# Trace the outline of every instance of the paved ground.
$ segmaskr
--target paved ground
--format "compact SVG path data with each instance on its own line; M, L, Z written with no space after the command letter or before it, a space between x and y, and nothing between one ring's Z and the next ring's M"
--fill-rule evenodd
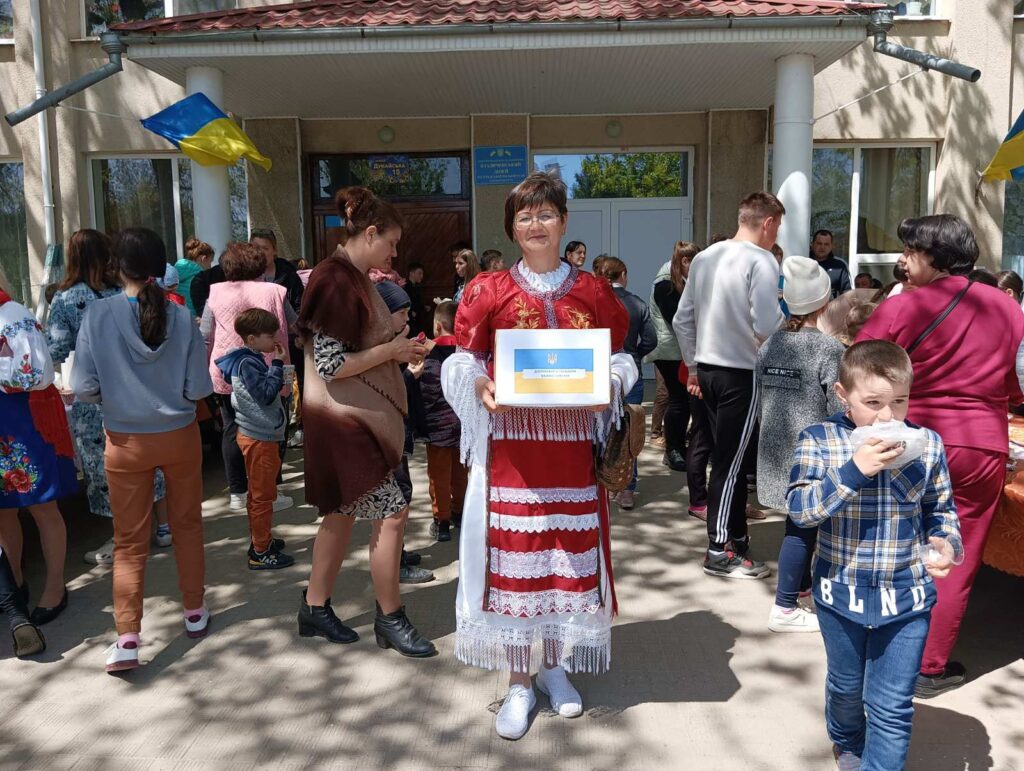
M614 514L613 539L621 614L614 629L613 670L605 677L577 677L588 711L579 720L564 720L542 706L527 737L515 744L495 737L492 717L504 692L502 676L464 667L452 658L457 545L430 543L423 452L412 463L417 488L408 546L420 549L439 580L406 591L409 614L440 646L439 658L411 661L375 646L366 545L369 526L358 526L352 555L339 577L333 605L364 637L354 646L337 646L296 637L295 616L316 529L313 509L301 506L278 515L277 535L287 538L298 565L277 573L251 573L245 568L246 515L227 511L222 477L210 463L205 510L209 606L214 614L211 635L198 643L186 639L181 625L172 552L163 549L149 561L142 655L145 666L122 679L103 674L103 649L113 640L109 568L82 565L79 554L104 539L93 517L72 521L68 578L70 609L46 630L50 647L40 662L13 660L7 635L0 636L0 768L77 769L305 768L740 769L833 769L823 723L823 649L818 635L775 635L765 629L774 583L715 581L699 571L704 525L685 517L683 477L660 466L660 453L646 451L639 508ZM1024 769L1024 624L1020 623L1024 582L985 569L979 579L958 652L971 671L972 683L940 699L918 705L909 769ZM784 526L781 518L753 525L756 553L775 559ZM284 489L302 501L302 462L290 452ZM34 586L42 585L37 570L29 572Z

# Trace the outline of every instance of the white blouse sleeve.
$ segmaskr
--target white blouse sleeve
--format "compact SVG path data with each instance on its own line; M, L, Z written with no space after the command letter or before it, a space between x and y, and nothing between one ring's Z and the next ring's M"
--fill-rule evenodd
M460 456L464 465L476 460L482 461L486 456L486 445L489 423L489 414L476 393L476 380L481 377L489 377L481 361L469 353L457 352L448 357L442 364L441 375L441 383L444 396L461 422Z
M54 382L54 371L45 335L33 316L22 306L12 301L0 308L0 386L5 392L10 393L45 389Z

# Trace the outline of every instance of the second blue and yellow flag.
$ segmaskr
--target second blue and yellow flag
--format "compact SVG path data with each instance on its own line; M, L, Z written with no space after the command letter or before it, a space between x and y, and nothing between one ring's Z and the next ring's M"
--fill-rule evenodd
M983 173L983 179L994 179L1024 181L1024 112L1022 112L999 148L995 156Z
M232 165L243 157L267 171L271 168L271 160L259 152L255 145L242 129L202 92L193 94L150 117L140 121L145 128L169 140L187 156L204 166L221 165Z

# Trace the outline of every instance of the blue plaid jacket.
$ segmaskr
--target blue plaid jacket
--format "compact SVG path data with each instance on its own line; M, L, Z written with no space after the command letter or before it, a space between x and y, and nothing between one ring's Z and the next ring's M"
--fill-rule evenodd
M947 538L958 556L963 549L943 444L937 433L927 429L929 440L924 455L901 468L883 471L871 478L861 473L852 460L854 450L850 437L855 426L845 415L837 415L802 431L796 448L787 499L790 517L802 528L820 525L815 556L814 577L854 587L906 588L932 582L923 565L931 535Z

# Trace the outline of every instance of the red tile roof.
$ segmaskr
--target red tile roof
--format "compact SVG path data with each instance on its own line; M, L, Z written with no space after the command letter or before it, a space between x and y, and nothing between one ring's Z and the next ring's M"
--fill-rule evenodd
M115 25L112 29L119 32L164 33L267 29L320 28L351 26L383 26L449 24L489 24L530 22L635 21L690 18L739 17L838 16L869 12L883 6L869 3L834 0L577 0L550 2L531 0L316 0L185 16Z

